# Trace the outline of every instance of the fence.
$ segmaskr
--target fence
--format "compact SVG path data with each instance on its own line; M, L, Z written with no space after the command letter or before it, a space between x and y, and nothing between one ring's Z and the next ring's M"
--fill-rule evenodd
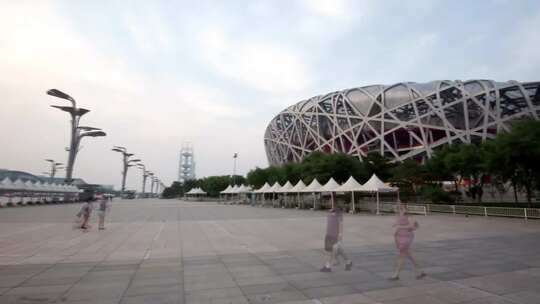
M518 208L496 207L469 206L463 205L450 205L424 204L412 205L408 204L407 206L409 213L427 215L431 213L443 213L469 215L484 216L513 217L529 219L540 219L540 209L536 208ZM373 212L376 212L377 208L377 204L374 202L361 202L356 206L361 210L365 210ZM384 202L379 204L379 212L391 213L395 212L395 203L390 203Z

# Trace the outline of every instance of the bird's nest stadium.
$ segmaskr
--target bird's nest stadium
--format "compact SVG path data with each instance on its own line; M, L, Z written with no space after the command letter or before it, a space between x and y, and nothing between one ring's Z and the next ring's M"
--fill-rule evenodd
M277 165L301 161L305 156L314 151L322 151L328 153L341 152L361 158L375 151L394 161L400 161L410 158L421 159L431 156L436 147L450 143L470 143L483 141L493 137L500 131L509 130L511 120L526 117L538 119L540 112L540 82L497 82L490 80L449 81L445 80L425 83L404 82L391 85L375 85L353 88L313 97L291 106L280 113L271 121L266 130L264 138L266 152L270 165Z

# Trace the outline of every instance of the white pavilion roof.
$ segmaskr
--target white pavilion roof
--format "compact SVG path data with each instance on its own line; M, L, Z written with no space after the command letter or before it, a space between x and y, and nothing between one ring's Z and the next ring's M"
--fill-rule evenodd
M254 191L256 193L265 193L263 192L270 188L269 184L266 181L265 184L260 188Z
M288 180L279 190L276 190L276 192L281 193L287 193L292 191L290 191L293 187L293 186Z
M308 186L304 188L301 192L320 192L320 191L322 187L321 185L316 178L308 185Z
M356 192L363 191L362 185L356 181L356 180L352 175L343 185L339 186L337 190L335 191L342 192Z
M326 184L321 188L321 192L336 192L340 185L332 178L330 178Z
M389 186L387 185L382 181L374 174L373 174L371 178L363 185L362 186L362 190L359 191L372 192L394 192L398 191L398 188Z
M302 190L306 188L306 186L302 180L297 181L299 182L289 191L292 192L296 193L298 192L302 192Z

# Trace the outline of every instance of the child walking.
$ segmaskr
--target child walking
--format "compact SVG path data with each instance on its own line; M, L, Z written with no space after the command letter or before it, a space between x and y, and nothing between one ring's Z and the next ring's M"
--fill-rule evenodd
M98 229L100 230L104 230L105 228L105 218L107 213L110 209L110 207L109 198L104 195L99 195L97 196L98 202L98 218L99 220L98 225Z
M329 256L327 261L323 268L320 269L321 272L332 272L331 265L339 265L339 257L341 256L345 263L345 270L350 271L352 267L352 262L345 253L342 243L343 237L343 211L339 208L332 208L327 216L327 223L325 239L324 244L325 251L327 251Z
M412 256L410 251L410 247L414 239L414 231L419 228L418 222L414 220L410 221L407 212L406 204L399 203L398 208L398 213L395 224L392 226L396 228L394 235L395 243L399 252L398 263L394 274L389 280L399 280L399 274L403 266L405 259L409 259L413 265L416 276L417 279L421 279L427 275L422 271L420 269L416 261Z

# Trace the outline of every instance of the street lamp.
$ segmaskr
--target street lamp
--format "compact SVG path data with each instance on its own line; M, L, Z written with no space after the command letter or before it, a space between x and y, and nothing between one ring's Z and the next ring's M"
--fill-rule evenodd
M140 159L130 159L132 160L128 159L135 154L129 153L128 153L126 147L114 146L112 150L113 151L122 153L123 169L122 174L122 178L121 195L123 195L125 190L126 176L127 176L128 168L132 166L141 161Z
M142 175L143 179L142 186L142 196L144 199L145 195L145 190L146 180L148 176L149 171L147 171L145 165L141 163L140 163L136 165L138 166L137 167L142 170Z
M57 162L51 159L46 159L44 160L51 163L51 167L50 171L51 172L46 174L50 176L51 182L52 182L54 178L57 171L58 170L63 169L62 164L63 166L63 163Z
M79 127L79 123L82 116L91 111L90 110L77 107L75 99L67 94L55 89L47 90L48 95L63 99L70 100L72 107L52 105L51 107L53 107L63 111L69 113L71 117L71 128L70 145L67 149L68 153L68 159L66 167L66 175L65 179L67 183L71 183L74 165L77 154L79 150L79 146L80 142L83 137L99 137L106 136L106 133L97 128L91 127Z
M234 159L233 162L233 171L232 182L232 186L236 185L235 184L236 167L236 163L238 155L238 153L234 153L233 158Z
M159 180L157 177L154 177L153 182L155 185L155 194L158 194ZM155 198L155 195L154 196Z
M151 184L150 193L150 197L152 197L153 191L154 181L153 183L154 174L153 172L149 172L147 173L150 178Z

